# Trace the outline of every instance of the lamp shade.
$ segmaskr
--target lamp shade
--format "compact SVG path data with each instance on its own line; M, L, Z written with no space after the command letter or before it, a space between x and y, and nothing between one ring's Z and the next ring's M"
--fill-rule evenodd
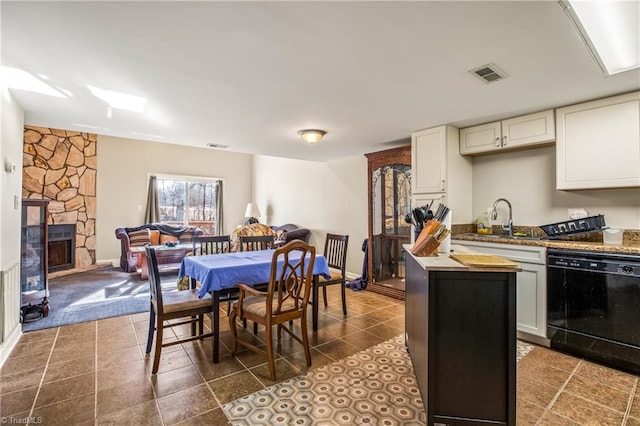
M316 129L304 129L297 132L305 142L310 144L314 144L319 142L326 133L327 132L322 130Z
M256 218L261 216L258 206L254 203L248 203L246 209L244 217L247 218L252 218L250 217Z

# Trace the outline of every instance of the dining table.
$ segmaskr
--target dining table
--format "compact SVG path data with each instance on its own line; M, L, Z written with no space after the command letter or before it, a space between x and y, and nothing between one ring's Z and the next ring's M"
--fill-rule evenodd
M182 260L178 274L179 279L186 276L200 282L199 295L203 297L210 293L212 301L213 362L217 363L219 359L219 333L220 323L219 312L220 302L235 300L239 292L236 284L241 283L251 286L265 285L269 282L274 249L225 253L208 255L188 256ZM320 275L328 279L331 277L326 257L316 254L313 270L312 303L312 317L313 331L317 331L318 325L318 284ZM291 258L295 260L296 253L290 253ZM279 261L278 268L282 267L283 261Z

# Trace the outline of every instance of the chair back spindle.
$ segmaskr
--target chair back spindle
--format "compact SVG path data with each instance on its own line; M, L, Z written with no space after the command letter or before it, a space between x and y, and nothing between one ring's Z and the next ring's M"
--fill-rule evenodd
M264 250L272 248L274 244L275 237L272 235L263 235L259 236L239 236L240 247L240 251L249 251Z
M348 241L348 235L327 234L324 252L329 267L342 270L345 268L346 252Z
M231 243L231 239L229 235L224 235L220 236L201 236L193 237L193 255L207 255L225 253L230 252Z

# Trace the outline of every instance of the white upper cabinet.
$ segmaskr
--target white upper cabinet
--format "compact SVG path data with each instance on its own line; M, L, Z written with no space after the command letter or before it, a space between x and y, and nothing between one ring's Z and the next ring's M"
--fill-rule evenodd
M460 129L460 153L464 155L468 155L492 152L502 149L502 137L501 122L494 122L467 128Z
M516 117L502 121L489 123L462 129L460 129L460 153L464 155L476 155L494 153L499 151L520 149L536 145L546 145L555 141L555 126L553 110L548 110L540 112Z
M412 189L413 207L423 206L432 200L436 200L433 207L437 209L437 204L446 200L447 206L452 210L453 223L469 223L473 222L472 211L472 163L471 158L460 156L459 151L459 132L457 128L447 125L433 128L412 133Z
M452 131L449 126L442 126L417 132L412 134L412 193L432 193L445 192L447 183L446 180L447 130Z
M548 110L537 113L517 117L502 121L502 148L504 149L521 147L533 145L544 144L555 141L556 136L555 129L554 110Z
M556 165L557 190L640 187L640 92L631 93L556 109L557 126Z

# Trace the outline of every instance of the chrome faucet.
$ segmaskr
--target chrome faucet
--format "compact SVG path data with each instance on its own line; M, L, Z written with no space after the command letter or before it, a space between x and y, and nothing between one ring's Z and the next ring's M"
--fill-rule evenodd
M492 220L497 220L497 210L496 208L499 202L504 201L508 206L508 222L506 226L503 223L502 230L508 233L511 238L513 235L513 230L512 209L512 205L508 200L503 198L498 198L494 203L492 210Z

